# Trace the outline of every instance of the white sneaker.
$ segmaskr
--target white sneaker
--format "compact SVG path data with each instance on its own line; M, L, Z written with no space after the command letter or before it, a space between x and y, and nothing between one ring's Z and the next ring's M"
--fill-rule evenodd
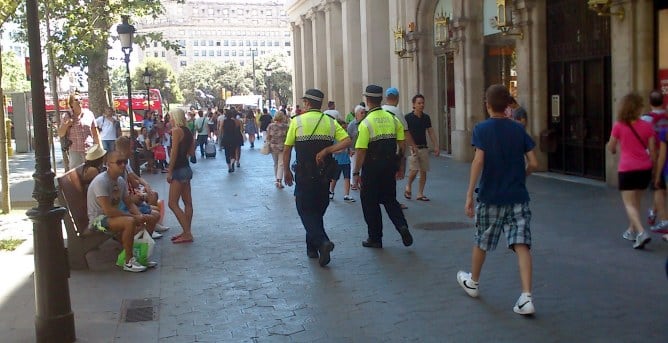
M345 195L343 198L344 201L349 202L355 202L356 200L352 197L348 195Z
M329 194L329 199L332 200L334 199L334 193L330 191Z
M640 249L644 248L645 245L651 241L651 237L649 235L646 231L641 232L643 233L639 233L636 237L634 245L633 243L633 248L636 249Z
M474 297L478 297L479 293L478 284L480 283L472 281L471 274L460 270L457 274L457 280L459 284L465 291L469 296Z
M142 272L146 270L148 268L138 263L140 262L136 261L135 257L132 257L129 261L124 264L123 269L124 271L133 272Z
M153 268L157 267L158 263L155 261L148 261L146 267L149 268Z
M170 228L161 224L157 223L155 227L155 231L161 233L169 230Z
M668 234L665 234L662 236L662 240L666 242L668 242Z
M630 241L635 241L637 234L636 232L632 232L632 231L627 230L623 233L622 238L623 238Z
M513 308L513 312L524 315L530 315L535 313L535 309L532 301L532 297L530 293L522 293L518 299L516 303Z
M159 239L163 237L163 235L157 231L154 231L151 236L154 239Z

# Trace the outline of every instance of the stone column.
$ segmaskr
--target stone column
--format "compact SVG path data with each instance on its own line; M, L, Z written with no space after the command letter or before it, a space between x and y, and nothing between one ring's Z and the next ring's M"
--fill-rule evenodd
M345 114L348 110L342 106L344 103L344 82L342 73L343 67L342 15L341 4L339 0L327 0L325 7L327 66L327 86L329 94L326 94L328 99L336 101L339 112Z
M454 67L456 107L454 125L451 135L452 139L452 155L454 159L461 161L471 161L473 156L473 150L471 146L471 137L473 126L485 118L485 111L483 99L484 95L484 68L484 54L483 27L482 20L486 20L483 16L483 1L454 0L453 9L457 33L460 37L459 51L454 58Z
M362 80L362 69L360 61L361 55L360 13L359 1L355 0L341 0L343 51L343 66L344 94L344 104L346 112L350 111L353 107L361 101L361 95L363 91Z
M304 90L315 87L313 61L313 48L312 23L310 17L302 14L301 37L301 56L302 86ZM300 104L299 102L295 104Z
M390 70L390 62L391 44L390 46L391 33L389 21L389 13L387 0L360 0L361 51L362 57L362 85L375 84L386 87L391 83Z
M546 75L548 74L547 65L547 43L545 39L546 35L546 5L545 1L521 0L516 2L520 15L519 24L524 35L522 39L516 39L517 66L524 66L518 69L518 103L526 109L529 116L527 130L536 143L539 144L540 138L540 133L547 129L548 124L546 116L548 105L548 88ZM539 170L546 170L548 161L547 153L541 152L539 147L535 150L539 163Z
M316 8L313 13L312 20L312 39L313 37L312 51L314 87L320 89L325 94L326 100L329 96L329 92L327 86L327 57L328 53L326 45L326 30L325 14L323 8Z
M297 101L304 93L302 66L302 29L301 25L293 22L291 24L292 31L293 51L293 69L292 82L294 86L293 93L293 106L301 103Z

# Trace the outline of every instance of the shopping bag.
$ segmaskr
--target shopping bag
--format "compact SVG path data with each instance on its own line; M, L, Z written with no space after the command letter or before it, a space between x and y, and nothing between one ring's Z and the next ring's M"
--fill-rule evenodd
M265 141L260 151L260 153L264 155L268 155L270 152L270 147L269 142L265 140Z
M139 232L134 236L133 249L133 255L138 262L143 265L146 266L152 254L155 243L148 231L144 229ZM117 265L121 267L125 264L125 256L126 258L125 250L122 250L119 254L117 258Z

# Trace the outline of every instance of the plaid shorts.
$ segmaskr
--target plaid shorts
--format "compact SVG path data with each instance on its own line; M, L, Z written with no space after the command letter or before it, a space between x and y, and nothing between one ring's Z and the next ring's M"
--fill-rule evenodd
M476 207L475 221L476 233L475 231L474 241L477 246L484 251L491 251L495 249L498 243L501 233L505 231L507 240L507 246L512 249L514 244L525 244L530 247L531 245L531 234L530 227L531 213L528 202L500 206L478 203Z

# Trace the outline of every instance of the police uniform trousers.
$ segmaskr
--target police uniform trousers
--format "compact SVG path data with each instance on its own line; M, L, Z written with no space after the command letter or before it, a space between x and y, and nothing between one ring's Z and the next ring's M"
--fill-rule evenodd
M324 227L323 217L329 204L329 181L321 177L313 177L297 172L295 176L295 188L296 208L306 232L306 237L307 251L317 251L320 246L325 242L330 241L326 233Z
M383 228L380 204L383 204L390 219L397 229L408 226L402 210L399 203L396 199L396 189L395 168L382 164L377 164L372 161L369 161L363 166L361 174L362 186L360 191L360 195L364 218L368 227L368 239L374 242L382 242L382 230Z

